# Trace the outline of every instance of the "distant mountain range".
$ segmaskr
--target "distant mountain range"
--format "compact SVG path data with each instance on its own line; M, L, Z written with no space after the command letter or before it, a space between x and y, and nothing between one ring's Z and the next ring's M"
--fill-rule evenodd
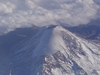
M100 41L100 25L87 25L85 26L84 25L80 26L72 27L66 28L73 33L74 33L79 36L85 39L96 41Z

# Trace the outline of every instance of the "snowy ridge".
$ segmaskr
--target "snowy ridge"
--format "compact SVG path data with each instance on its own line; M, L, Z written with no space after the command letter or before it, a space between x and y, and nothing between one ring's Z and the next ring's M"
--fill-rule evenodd
M98 60L100 56L100 52L99 52L100 47L97 46L91 43L90 43L87 41L75 36L75 35L63 28L64 27L59 26L55 26L53 27L49 27L44 30L39 43L36 47L33 52L33 57L35 56L39 57L44 56L42 67L42 75L99 75L100 73L100 68L97 66L100 66L100 60ZM41 73L39 74L41 75Z
M100 55L100 46L94 43L89 42L86 40L80 38L73 34L67 30L60 26L50 26L46 27L43 27L39 29L36 35L32 37L28 40L27 40L20 45L18 44L14 47L12 49L10 54L9 52L9 55L8 60L5 61L11 64L9 65L4 62L1 63L6 64L5 66L1 64L0 65L0 66L4 68L0 68L0 72L3 72L0 74L5 75L3 74L7 75L11 74L12 75L100 75L100 59L99 61ZM6 68L6 69L4 72L3 70ZM5 72L6 70L6 74ZM17 48L18 47L20 48Z
M62 27L60 26L56 26L52 27L53 26L49 27L44 30L39 43L36 47L33 52L33 57L39 57L44 56L43 62L41 66L42 66L42 71L42 75L98 75L100 74L100 68L98 67L100 64L100 60L98 60L100 57L100 53L99 51L100 47L97 46L92 44L87 41L75 36L75 35L70 32ZM41 75L40 73L37 74L40 74Z

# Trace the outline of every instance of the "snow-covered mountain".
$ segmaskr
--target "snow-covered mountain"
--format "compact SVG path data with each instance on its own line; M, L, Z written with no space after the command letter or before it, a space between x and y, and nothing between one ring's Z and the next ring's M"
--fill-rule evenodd
M34 35L25 35L27 34L22 35L18 35L18 37L23 37L21 41L18 42L13 44L13 47L11 43L11 46L8 50L4 48L0 47L1 51L0 58L0 75L100 75L100 45L90 41L88 41L77 36L64 28L60 26L49 26L47 27L45 26L38 29L34 32ZM26 37L29 36L31 37ZM2 50L4 49L5 51ZM1 43L0 45L2 45ZM9 45L9 42L8 43Z

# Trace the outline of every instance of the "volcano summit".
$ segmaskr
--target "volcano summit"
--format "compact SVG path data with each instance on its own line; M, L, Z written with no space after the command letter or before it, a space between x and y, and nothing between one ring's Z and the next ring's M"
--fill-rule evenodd
M36 28L36 30L32 32L29 36L29 30L27 34L20 33L20 35L18 35L18 31L14 30L16 31L10 32L14 34L12 34L9 33L4 36L0 37L0 39L4 40L3 39L3 38L9 36L13 41L13 39L12 35L14 35L15 34L19 41L17 42L14 41L14 43L10 44L8 48L4 48L9 41L9 39L5 39L7 40L6 42L4 41L0 43L0 50L1 48L0 57L0 74L3 75L100 75L100 59L99 61L100 55L100 46L94 42L90 41L87 40L77 36L71 32L61 26L47 26L49 27L43 26L45 27ZM24 32L24 29L23 30Z

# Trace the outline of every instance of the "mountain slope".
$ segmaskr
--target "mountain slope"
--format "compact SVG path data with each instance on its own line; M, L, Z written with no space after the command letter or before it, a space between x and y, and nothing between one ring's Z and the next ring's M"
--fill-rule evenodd
M82 26L68 27L67 29L73 33L74 33L79 36L88 40L94 41L98 43L100 43L100 24L99 26L100 22L99 24L97 22L97 25L93 23L94 24L89 25L91 24L85 25L87 26L82 25Z
M5 57L0 63L0 71L1 75L38 75L100 75L100 59L99 61L100 55L100 47L99 45L92 42L87 42L89 41L80 38L76 36L67 30L60 26L51 26L47 27L43 27L38 30L35 35L30 38L26 40L21 42L21 44L18 43L11 48L10 47L9 52L6 59Z

